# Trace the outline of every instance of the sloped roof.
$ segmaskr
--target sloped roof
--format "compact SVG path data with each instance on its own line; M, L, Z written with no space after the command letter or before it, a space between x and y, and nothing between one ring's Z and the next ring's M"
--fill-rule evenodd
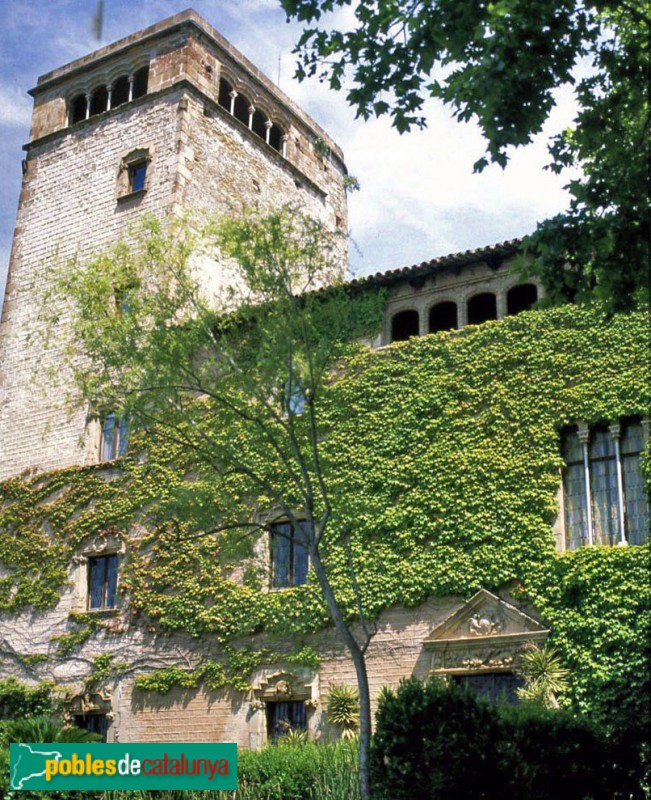
M399 282L425 278L436 273L459 269L477 262L486 262L491 266L497 268L503 259L517 253L521 247L523 239L518 238L483 247L442 256L429 261L393 269L349 280L349 285L356 287L363 288L374 286L388 286Z

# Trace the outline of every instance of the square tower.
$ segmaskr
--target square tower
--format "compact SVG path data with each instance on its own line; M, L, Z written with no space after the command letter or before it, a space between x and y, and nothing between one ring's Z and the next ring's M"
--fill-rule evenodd
M188 212L223 214L242 207L257 207L263 212L291 202L333 230L347 228L344 155L326 133L194 11L188 10L42 76L30 93L35 99L0 328L0 480L28 469L45 470L92 462L98 458L98 432L83 409L70 416L54 394L63 392L59 385L49 392L44 375L63 356L55 341L44 359L38 342L39 302L54 264L63 265L76 256L80 261L112 245L143 213L168 218ZM347 259L345 236L341 236L338 257L343 275Z

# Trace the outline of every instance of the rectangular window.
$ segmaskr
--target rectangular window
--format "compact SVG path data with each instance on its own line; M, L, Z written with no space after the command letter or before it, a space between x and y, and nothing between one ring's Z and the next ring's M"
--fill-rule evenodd
M92 714L79 715L74 718L75 727L83 729L90 733L96 734L101 737L101 742L107 742L108 724L108 719L105 714L97 713Z
M288 701L286 702L266 702L267 718L267 732L269 741L275 741L291 731L307 731L307 710L303 701Z
M584 425L566 431L563 436L562 451L565 462L563 473L566 542L569 550L587 544L640 544L647 540L648 532L649 509L643 486L640 457L644 446L643 423L629 420L622 424L589 426Z
M146 161L142 161L129 165L129 188L132 193L144 190L146 181L147 163Z
M285 588L299 586L306 582L309 563L309 559L304 528L306 523L300 522L296 528L290 522L284 522L271 525L272 587L277 588Z
M102 435L100 461L110 461L116 458L126 455L128 447L129 426L128 425L128 415L119 417L113 412L106 415L102 423Z
M88 610L113 609L116 605L118 561L117 554L105 555L107 556L93 557L88 558Z

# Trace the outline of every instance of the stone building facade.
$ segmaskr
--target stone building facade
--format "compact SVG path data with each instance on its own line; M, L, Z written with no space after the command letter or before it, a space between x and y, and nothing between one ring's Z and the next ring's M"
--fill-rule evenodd
M290 201L335 230L346 231L345 164L338 146L208 24L190 10L43 76L34 90L34 112L0 331L0 479L79 465L97 465L97 476L110 482L116 475L111 463L101 464L98 429L85 409L69 417L60 403L39 391L33 375L59 365L56 343L44 364L38 343L39 309L35 298L47 283L50 266L106 248L146 212L169 218L186 213L221 213L244 205L269 209ZM109 528L84 538L73 556L65 588L55 608L0 615L1 672L32 682L47 676L68 689L67 718L104 734L108 741L231 741L256 749L269 741L283 713L315 736L328 735L327 694L334 685L355 683L353 664L331 629L311 635L308 642L321 656L320 667L300 666L288 659L253 670L249 692L173 686L165 695L143 693L134 684L139 675L169 666L192 669L216 646L178 631L168 635L128 620L127 600L115 591L126 546ZM414 607L390 607L379 616L366 654L372 698L385 684L396 685L402 677L438 675L513 693L517 660L524 647L544 643L551 631L511 582L492 592L434 597ZM519 241L448 256L354 281L360 291L388 290L383 327L372 345L378 349L411 338L501 319L530 309L543 294L536 280L522 283L514 269ZM63 658L57 644L75 629L75 615L82 615L92 634ZM126 665L119 675L88 680L98 656ZM559 487L559 515L555 530L559 551L568 543L562 491ZM649 439L637 418L625 428ZM586 449L586 498L590 496L588 453ZM621 459L617 449L620 501L622 506ZM639 457L644 441L624 455ZM215 264L215 282L228 278ZM341 265L345 266L345 240L342 236ZM267 646L264 634L253 644Z

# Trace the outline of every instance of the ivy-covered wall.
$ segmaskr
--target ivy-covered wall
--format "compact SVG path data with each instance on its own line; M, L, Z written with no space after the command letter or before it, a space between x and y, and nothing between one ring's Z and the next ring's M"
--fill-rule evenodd
M323 453L334 511L325 549L332 584L352 618L356 612L350 569L352 562L367 617L394 605L415 606L432 596L469 595L482 587L493 590L510 583L516 596L532 604L552 629L552 637L572 673L572 700L578 708L606 718L614 704L634 706L642 701L646 680L645 651L649 629L649 546L593 547L562 554L555 551L553 533L561 465L559 431L567 423L609 421L632 415L648 416L650 388L645 314L602 318L597 312L568 306L399 343L378 352L355 346L343 360L322 403ZM139 676L141 687L163 691L173 685L195 686L201 680L242 689L252 668L278 657L275 649L246 642L254 633L273 635L287 656L315 667L319 658L309 646L310 634L329 624L317 583L269 593L268 580L252 559L241 584L231 580L232 569L253 553L254 540L186 536L186 523L158 522L188 480L190 461L179 445L153 435L133 441L132 455L109 468L104 465L16 479L1 484L0 535L0 607L6 620L23 608L54 608L69 578L70 560L88 538L105 530L128 541L120 578L123 605L118 619L78 613L50 649L50 659L63 660L106 632L118 638L137 627L154 637L167 631L201 638L210 654L194 675L183 669ZM200 501L220 502L218 490L201 480Z

